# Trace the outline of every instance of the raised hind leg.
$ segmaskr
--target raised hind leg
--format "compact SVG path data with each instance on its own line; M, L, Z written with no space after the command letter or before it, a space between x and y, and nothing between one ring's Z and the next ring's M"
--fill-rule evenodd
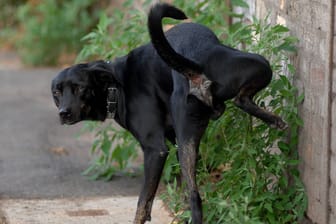
M251 115L252 115L262 120L268 124L272 127L277 128L281 130L285 130L288 127L286 123L278 116L259 107L253 102L253 98L256 93L261 89L258 85L258 84L252 82L253 83L243 86L236 97L234 101L235 105Z

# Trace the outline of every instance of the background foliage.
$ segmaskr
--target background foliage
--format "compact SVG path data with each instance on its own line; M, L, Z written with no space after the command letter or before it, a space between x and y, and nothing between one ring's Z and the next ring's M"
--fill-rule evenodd
M101 11L106 1L90 0L33 0L29 1L19 0L12 1L4 0L0 2L1 13L0 18L2 20L0 23L0 40L9 45L14 45L24 63L31 65L53 65L57 64L62 56L66 55L77 54L84 44L78 40L96 25Z

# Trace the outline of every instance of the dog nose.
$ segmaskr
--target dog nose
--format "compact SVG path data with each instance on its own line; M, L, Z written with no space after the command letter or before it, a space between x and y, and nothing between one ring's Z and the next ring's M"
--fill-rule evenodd
M71 110L68 108L62 108L59 110L59 114L61 118L67 118L71 116Z

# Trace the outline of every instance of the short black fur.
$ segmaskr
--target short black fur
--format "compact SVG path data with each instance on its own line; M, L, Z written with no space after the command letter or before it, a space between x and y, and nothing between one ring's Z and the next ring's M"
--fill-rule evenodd
M258 107L252 100L253 96L270 82L272 73L268 62L260 55L245 53L222 45L212 31L202 25L191 23L178 24L164 34L162 30L161 19L166 16L178 19L186 18L183 12L178 9L166 4L157 4L150 10L148 24L153 44L147 44L135 49L125 56L117 59L112 62L98 61L75 65L65 69L58 74L52 82L52 90L54 101L59 110L61 124L72 124L84 120L97 120L102 121L106 119L107 93L108 87L113 86L118 88L118 104L115 119L120 125L130 131L140 143L144 153L144 183L140 194L134 224L142 224L151 219L151 208L168 152L165 139L178 144L178 155L183 177L186 181L189 192L193 223L198 224L202 223L201 199L199 195L195 179L196 175L196 161L200 140L211 118L218 118L223 112L225 108L224 101L235 97L236 105L248 113L261 119L271 125L281 129L285 128L286 124L277 116ZM197 88L205 88L205 97L210 100L206 103L191 91L191 84L197 93ZM204 87L204 82L212 85Z

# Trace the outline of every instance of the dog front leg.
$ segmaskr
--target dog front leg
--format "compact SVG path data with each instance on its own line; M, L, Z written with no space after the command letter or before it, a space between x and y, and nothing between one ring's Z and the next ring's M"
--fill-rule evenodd
M147 221L151 221L151 211L153 202L155 195L160 179L162 172L168 153L167 146L163 146L161 151L156 148L150 147L143 147L144 155L144 183L139 197L136 214L134 221L134 224L143 224Z

